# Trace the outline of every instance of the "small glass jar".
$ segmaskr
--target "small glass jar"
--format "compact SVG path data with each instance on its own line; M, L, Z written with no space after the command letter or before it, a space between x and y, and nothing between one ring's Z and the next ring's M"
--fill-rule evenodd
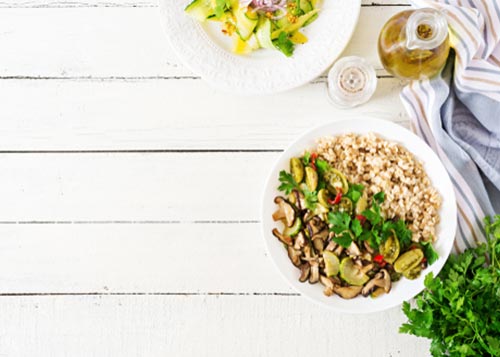
M377 83L376 73L373 67L366 62L363 58L355 56L349 56L341 59L334 64L328 74L328 93L331 100L335 105L341 108L350 108L365 103L371 98L375 91Z
M432 77L440 73L446 62L450 50L447 20L441 12L428 8L414 10L407 10L393 16L384 26L379 36L378 49L380 59L385 69L390 73L400 78L416 80Z

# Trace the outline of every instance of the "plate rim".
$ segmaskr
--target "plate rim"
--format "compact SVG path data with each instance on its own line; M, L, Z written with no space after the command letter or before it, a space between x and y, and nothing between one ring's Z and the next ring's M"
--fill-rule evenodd
M362 4L362 0L348 0L356 10L351 27L348 31L349 35L347 36L344 44L338 47L337 53L330 59L328 59L324 65L320 67L309 76L300 80L295 83L290 83L277 85L275 84L270 88L245 88L241 86L234 86L226 82L213 81L209 79L194 66L190 62L173 43L173 40L170 35L163 13L168 10L166 3L167 0L158 0L159 9L158 14L164 34L170 47L176 56L184 66L198 76L212 88L228 94L249 95L260 95L282 93L305 85L318 77L328 69L344 52L351 41L358 24L360 16Z

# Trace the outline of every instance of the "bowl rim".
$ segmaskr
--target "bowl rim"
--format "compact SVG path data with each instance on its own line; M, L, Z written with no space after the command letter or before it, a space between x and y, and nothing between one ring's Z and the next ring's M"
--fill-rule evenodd
M317 125L299 135L296 139L292 141L273 163L265 182L261 197L261 230L267 253L281 276L294 290L314 303L337 312L356 314L363 314L383 311L398 306L414 297L424 289L423 277L432 271L435 276L439 274L450 254L455 240L457 225L457 210L455 193L449 175L440 159L425 141L406 128L389 120L380 119L369 116L363 116L363 118L342 119ZM271 235L267 222L270 218L266 216L267 207L272 204L272 198L269 202L269 195L270 185L277 183L276 171L282 160L290 157L290 152L296 150L299 144L313 134L321 130L340 125L348 126L356 122L355 127L367 122L369 130L362 133L372 132L376 135L386 140L395 142L404 147L419 161L424 165L425 171L435 188L435 183L425 167L425 163L421 156L414 153L401 142L393 139L387 138L384 134L372 129L373 127L390 128L403 132L418 142L425 153L434 157L428 161L437 160L438 164L446 174L441 180L447 181L444 184L448 189L446 193L451 195L446 199L450 201L447 206L450 210L449 215L456 218L450 222L446 221L450 238L438 236L438 240L444 241L444 252L428 271L416 280L421 281L421 285L411 296L400 299L389 300L385 305L373 307L368 304L362 310L340 307L333 303L328 303L317 298L299 288L298 280L293 281L287 277L275 258L270 243L277 238L268 239ZM351 132L356 134L356 130L344 130L339 132L327 133L316 136L315 141L321 137L333 136ZM333 301L340 297L335 296L327 301ZM289 261L289 269L296 269ZM440 206L440 219L442 213L443 205ZM301 150L306 150L308 146L304 146ZM441 196L444 193L438 190ZM317 289L322 293L323 289Z

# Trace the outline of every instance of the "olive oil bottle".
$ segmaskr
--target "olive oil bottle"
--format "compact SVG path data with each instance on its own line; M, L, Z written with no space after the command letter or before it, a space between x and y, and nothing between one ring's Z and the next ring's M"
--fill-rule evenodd
M445 16L437 10L426 8L417 10L407 10L393 16L384 26L379 36L378 49L380 59L385 69L390 73L400 78L416 80L432 77L440 73L446 62L450 48L449 44L448 25Z

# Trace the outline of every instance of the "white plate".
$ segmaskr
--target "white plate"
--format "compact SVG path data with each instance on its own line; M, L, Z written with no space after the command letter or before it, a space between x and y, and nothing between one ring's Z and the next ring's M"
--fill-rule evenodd
M202 25L185 14L184 9L190 0L160 0L161 20L171 46L186 66L216 88L226 91L237 92L241 94L259 94L279 92L300 86L312 80L324 72L341 53L349 41L356 25L359 14L361 0L323 0L318 18L303 31L310 40L305 44L296 46L293 56L288 58L278 51L261 49L248 55L236 55L231 52L231 41L221 33L221 24L209 21Z
M263 235L269 254L280 272L288 282L292 286L303 295L322 305L337 311L353 313L366 313L384 310L397 305L412 298L424 288L424 276L431 272L436 276L443 266L452 248L455 236L457 215L455 196L451 181L442 163L433 151L419 138L408 130L396 124L387 121L369 118L365 119L338 121L318 127L306 133L293 143L280 157L273 168L267 181L263 197L262 220ZM321 137L332 136L349 133L357 133L361 134L372 132L380 137L400 144L410 151L415 157L423 163L424 168L432 183L442 197L442 205L439 212L441 221L437 228L437 240L434 246L440 257L435 263L428 267L418 279L414 280L403 279L393 284L391 292L375 299L359 297L349 300L345 300L337 296L327 297L323 294L323 286L319 284L299 283L299 270L291 263L283 246L271 233L272 229L279 226L271 217L276 208L273 200L275 196L283 194L276 190L279 184L278 175L281 170L289 170L289 161L291 157L300 156L306 149L310 150L316 147L316 140Z

